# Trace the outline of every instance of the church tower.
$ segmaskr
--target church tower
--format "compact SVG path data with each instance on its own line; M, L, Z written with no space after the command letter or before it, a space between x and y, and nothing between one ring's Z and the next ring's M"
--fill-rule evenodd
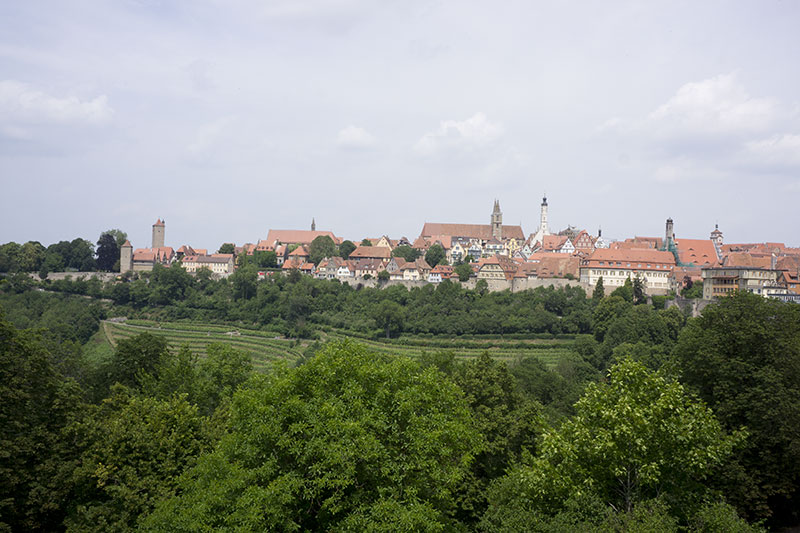
M502 213L500 210L499 201L495 199L493 211L491 217L492 237L502 242Z
M670 250L670 241L674 242L674 224L672 219L668 218L666 222L665 236L664 245L664 250Z
M132 246L129 240L126 240L124 244L120 248L120 273L129 272L133 270L132 251Z
M160 248L165 246L165 222L160 219L158 219L156 223L153 224L152 229L152 248Z
M540 231L543 236L549 235L548 220L547 221L548 213L548 205L546 196L544 196L542 202L541 206L540 221Z
M311 231L316 231L316 227L315 220L312 216Z
M531 235L529 238L529 242L532 246L537 244L541 245L545 236L550 235L548 224L548 205L546 195L545 195L542 200L540 216L540 225L536 233Z

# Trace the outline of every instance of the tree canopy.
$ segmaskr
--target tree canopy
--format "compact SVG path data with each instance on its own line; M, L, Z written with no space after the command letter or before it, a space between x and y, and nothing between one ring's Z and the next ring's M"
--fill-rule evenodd
M319 235L311 243L309 247L309 260L317 266L324 258L336 256L337 252L336 245L331 237L327 235Z
M188 531L227 529L268 531L329 530L390 530L403 524L407 530L442 531L454 506L452 495L480 446L466 403L457 386L432 368L424 369L409 359L369 354L364 348L348 343L329 345L305 365L254 381L234 395L228 432L214 452L203 459L181 482L182 494L159 505L143 525L150 531Z

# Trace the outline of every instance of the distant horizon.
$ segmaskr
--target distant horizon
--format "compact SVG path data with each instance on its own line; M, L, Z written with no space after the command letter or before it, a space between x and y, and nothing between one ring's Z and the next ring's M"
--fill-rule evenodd
M408 0L400 3L362 0L243 0L223 5L214 0L188 2L55 3L45 8L30 2L0 2L0 242L37 240L45 244L79 237L95 241L101 232L115 227L129 233L133 244L149 243L150 224L160 217L168 221L167 241L212 249L225 241L249 242L265 237L269 227L308 228L312 220L344 237L383 234L413 238L426 221L485 224L498 198L506 221L535 232L542 195L550 198L550 225L559 230L570 224L617 239L663 234L664 221L671 216L684 238L705 238L717 222L729 242L780 242L800 246L800 61L799 3L670 0L549 3Z

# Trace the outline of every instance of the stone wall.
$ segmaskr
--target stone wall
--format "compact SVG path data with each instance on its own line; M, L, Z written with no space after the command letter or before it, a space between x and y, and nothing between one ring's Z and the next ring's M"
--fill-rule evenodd
M46 279L51 281L62 280L69 277L73 280L77 280L80 278L86 279L97 278L104 282L114 280L120 274L113 272L76 272L50 272ZM29 273L30 276L38 281L40 279L38 273Z
M518 292L539 287L546 287L553 286L557 288L572 286L582 287L590 297L593 287L576 280L571 280L560 278L545 278L543 279L516 279L511 281L503 280L486 280L489 292L508 290ZM391 280L381 283L375 278L367 280L360 278L346 278L339 281L355 287L359 284L363 287L379 287L386 288L395 285L401 285L409 289L416 287L421 287L430 284L426 281ZM455 279L454 283L460 283L463 288L473 290L478 280L474 277L466 282L460 282Z

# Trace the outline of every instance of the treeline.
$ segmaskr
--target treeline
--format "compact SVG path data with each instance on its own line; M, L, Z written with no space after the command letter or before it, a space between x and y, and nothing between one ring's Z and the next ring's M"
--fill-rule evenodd
M127 238L125 233L114 228L102 233L97 242L97 249L91 241L81 238L55 243L46 247L37 241L29 241L23 244L19 244L13 241L0 245L0 273L34 272L39 273L41 278L45 278L49 272L70 271L90 272L99 270L104 271L119 271L120 248Z
M35 280L22 276L8 277L9 291L24 292L34 286L53 291L111 299L123 314L171 320L223 321L240 322L282 332L291 337L313 337L318 326L328 326L365 334L394 337L400 333L450 335L473 334L566 334L591 333L593 305L581 288L543 288L517 293L462 289L459 283L448 282L410 289L397 285L386 289L353 287L334 281L315 279L295 272L285 275L279 273L259 282L255 268L246 265L227 279L216 280L205 270L192 277L177 263L167 268L158 266L151 272L137 274L134 280L103 284L99 280L74 278L37 284Z
M0 527L10 531L228 531L748 531L797 524L800 494L800 307L741 293L708 307L697 320L636 301L631 287L593 298L560 290L529 291L521 301L546 309L544 301L566 299L563 309L586 308L589 332L577 335L573 353L548 370L537 358L524 357L507 366L485 355L462 363L453 352L433 350L416 359L377 355L352 342L329 344L295 368L278 365L265 374L255 374L246 354L218 344L196 361L187 349L168 348L162 338L146 334L122 341L106 359L90 360L78 349L68 359L54 347L71 342L78 346L112 304L81 296L26 290L7 280L0 288L0 398ZM237 295L236 281L195 280L234 308L251 306L261 292L277 291L276 303L300 293L338 308L337 298L354 305L364 298L363 316L394 303L405 313L403 328L420 302L436 310L435 298L472 299L476 306L514 306L517 294L483 294L458 288L373 291L291 276L258 283L251 296ZM204 288L186 285L181 299L129 309L141 313L175 313ZM182 279L180 272L164 268L145 281L149 289L173 296L168 285ZM66 324L90 324L82 334L71 337ZM366 331L386 333L370 318ZM20 331L13 323L38 329ZM101 295L115 286L100 286Z

